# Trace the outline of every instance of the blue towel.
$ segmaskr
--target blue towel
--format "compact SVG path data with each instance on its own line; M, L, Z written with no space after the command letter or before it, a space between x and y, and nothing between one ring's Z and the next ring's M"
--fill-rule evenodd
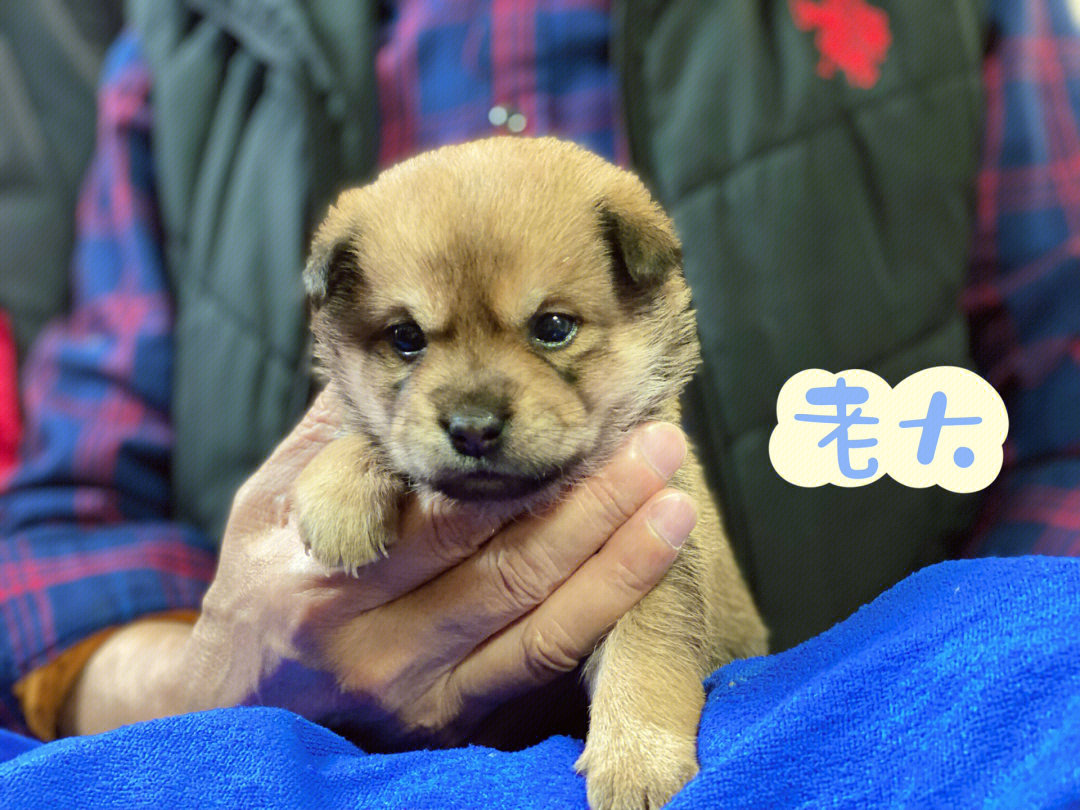
M947 562L918 572L826 633L782 654L730 664L710 677L700 736L701 773L670 804L671 809L762 806L1059 807L1080 803L1080 559L1026 557ZM559 736L523 752L505 753L479 747L370 756L334 734L280 709L249 708L213 711L136 725L105 734L36 746L12 735L0 735L0 808L250 808L584 808L584 782L571 769L582 742Z

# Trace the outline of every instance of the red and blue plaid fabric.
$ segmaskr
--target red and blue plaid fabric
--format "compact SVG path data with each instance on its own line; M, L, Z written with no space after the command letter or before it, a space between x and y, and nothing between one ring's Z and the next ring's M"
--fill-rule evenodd
M548 0L544 2L513 0L405 0L390 4L384 43L379 49L376 63L382 121L380 163L385 166L429 148L518 129L525 135L553 134L573 140L610 160L625 164L628 153L618 122L617 82L609 51L611 38L610 0ZM489 112L501 108L503 117L489 120Z
M989 8L997 39L985 65L987 112L984 163L978 179L977 224L971 282L962 300L970 316L975 357L986 378L1003 394L1010 417L1005 469L988 494L986 509L972 540L962 550L969 555L1008 555L1030 553L1080 556L1080 19L1073 17L1065 0L992 0Z
M25 423L20 462L0 499L0 726L22 728L21 713L11 690L12 682L60 651L103 627L124 623L151 612L197 606L215 567L212 546L197 531L170 521L169 457L172 439L168 415L172 364L172 319L156 213L150 143L149 77L132 38L123 38L112 51L99 94L98 146L77 210L77 236L72 275L72 315L43 332L24 364Z
M5 313L0 310L0 490L2 490L16 463L18 446L21 436L21 422L17 394L17 350L9 320Z

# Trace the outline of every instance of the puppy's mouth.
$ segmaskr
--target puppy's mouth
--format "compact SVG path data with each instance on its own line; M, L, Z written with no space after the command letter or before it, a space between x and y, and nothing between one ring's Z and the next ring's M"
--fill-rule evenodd
M461 501L506 501L522 499L536 493L563 477L564 468L554 468L548 472L538 475L520 475L487 471L478 471L448 474L437 477L429 483L432 487L450 498Z

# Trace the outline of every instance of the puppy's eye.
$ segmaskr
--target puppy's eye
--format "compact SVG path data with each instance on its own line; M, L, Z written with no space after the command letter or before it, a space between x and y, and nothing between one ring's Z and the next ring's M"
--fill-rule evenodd
M532 339L541 344L546 348L556 348L566 345L573 339L578 327L578 321L573 316L556 313L548 313L539 316L533 320L530 331Z
M416 323L409 321L391 326L388 331L389 339L392 346L400 355L408 359L416 357L426 346L426 338L423 332Z

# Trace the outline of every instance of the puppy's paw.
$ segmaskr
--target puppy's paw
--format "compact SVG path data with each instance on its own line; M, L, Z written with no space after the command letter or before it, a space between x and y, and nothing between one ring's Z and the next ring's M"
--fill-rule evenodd
M345 437L326 446L301 473L294 486L296 520L302 541L316 559L329 568L340 566L354 576L359 568L385 556L388 545L395 536L402 486L396 479L371 465L365 443L357 437Z
M662 728L622 728L611 734L597 735L590 732L584 752L575 764L575 769L586 777L588 802L591 810L655 810L662 807L697 774L696 739L683 737Z
M297 521L301 538L309 552L320 562L330 568L340 566L353 577L360 568L385 556L388 544L393 536L393 529L386 517L377 510L370 511L348 505L344 508L340 505L331 509L317 503L305 503L298 498Z

